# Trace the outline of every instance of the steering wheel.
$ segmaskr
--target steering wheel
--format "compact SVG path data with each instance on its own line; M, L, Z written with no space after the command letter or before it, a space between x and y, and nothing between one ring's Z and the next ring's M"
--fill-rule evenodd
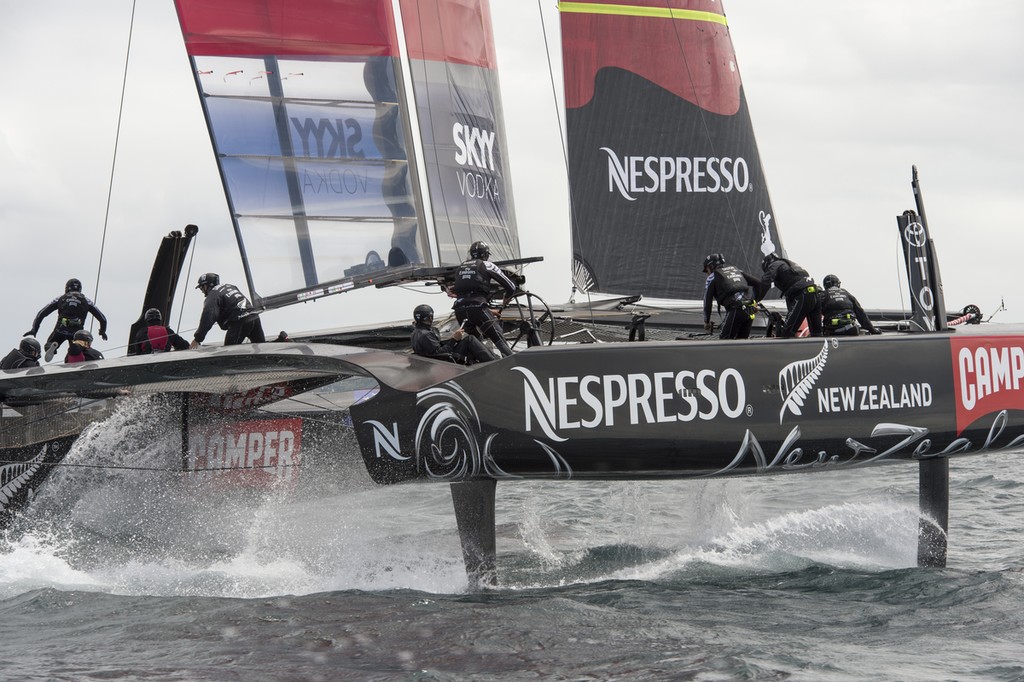
M551 309L542 298L530 292L521 291L510 298L503 310L504 314L514 309L518 316L503 315L502 319L503 325L506 329L504 335L511 349L516 350L517 344L524 339L527 347L542 345L552 345L555 334L555 323Z

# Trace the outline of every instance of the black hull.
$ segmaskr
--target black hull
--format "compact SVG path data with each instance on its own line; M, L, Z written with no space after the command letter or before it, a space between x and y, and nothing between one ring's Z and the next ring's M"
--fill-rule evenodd
M610 479L701 477L808 472L897 461L913 461L1018 447L1024 442L1024 394L1020 389L1024 338L1017 336L935 335L728 342L609 344L533 349L416 393L387 392L377 400L352 408L353 419L371 477L381 483L415 480L463 480L467 478Z

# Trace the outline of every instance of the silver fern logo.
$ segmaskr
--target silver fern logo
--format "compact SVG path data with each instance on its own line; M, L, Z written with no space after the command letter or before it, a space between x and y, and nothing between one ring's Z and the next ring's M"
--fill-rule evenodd
M780 411L780 424L782 423L786 412L790 411L794 416L801 416L804 403L822 372L827 361L829 349L829 342L825 341L821 350L816 356L810 359L793 362L783 368L779 373L778 378L780 393L783 398L783 405Z

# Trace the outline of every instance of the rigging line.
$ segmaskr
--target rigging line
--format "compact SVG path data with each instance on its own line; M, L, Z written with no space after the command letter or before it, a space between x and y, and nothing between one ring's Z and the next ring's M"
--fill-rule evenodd
M103 469L173 473L185 473L271 469L302 468L302 464L285 463L229 467L208 467L183 470L181 468L153 467L106 464L94 464L70 463L62 460L57 462L39 462L35 464L54 468L61 467L91 469ZM0 465L19 464L28 464L32 462L23 460L0 460Z
M904 315L904 319L906 319L906 307L903 294L904 292L902 278L903 264L901 260L900 252L902 247L902 236L897 233L896 264L897 273L896 274L900 303L900 308Z
M179 315L176 327L180 329L186 301L186 296L190 290L189 284L191 281L191 275L194 258L195 253L197 249L197 241L199 236L198 231L192 238L189 260L185 281L185 285L182 289L181 298L181 302L179 308Z
M93 298L94 302L98 302L98 293L102 269L109 218L119 139L123 114L129 62L137 0L133 0L128 36L119 107L111 165L101 242L99 259ZM90 316L90 332L95 321L94 316Z

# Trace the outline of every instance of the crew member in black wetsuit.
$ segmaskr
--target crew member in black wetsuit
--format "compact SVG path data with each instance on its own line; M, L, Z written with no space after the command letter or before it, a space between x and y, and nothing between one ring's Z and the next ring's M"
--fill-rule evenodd
M162 314L156 307L145 310L144 319L146 326L137 332L133 341L135 354L146 354L159 353L173 350L185 350L189 348L189 343L168 326L162 324Z
M100 360L104 359L103 353L91 347L93 340L92 334L86 330L82 329L75 332L64 361L66 363L79 363L79 362Z
M251 306L247 298L233 285L220 283L219 275L215 273L206 273L200 276L196 288L201 290L206 298L198 327L189 348L196 349L201 345L214 323L226 330L224 346L242 344L247 339L254 343L265 343L265 335L258 315L251 313Z
M501 325L489 308L491 293L491 281L495 281L504 289L506 302L516 291L516 285L495 265L489 261L490 253L489 245L481 241L475 241L469 249L470 259L464 262L456 271L452 292L457 299L453 307L457 320L464 323L465 331L475 336L485 335L503 356L508 356L513 353L501 333Z
M755 294L755 300L761 300L773 284L782 292L787 303L788 313L783 329L783 338L792 338L796 335L802 321L807 320L810 336L815 337L822 337L822 326L819 300L817 294L817 286L807 272L797 264L774 253L769 253L763 258L762 265L764 272L760 286Z
M9 354L0 361L0 369L16 369L32 367L38 367L41 354L41 345L35 338L29 337L24 337L20 342L19 347L11 350Z
M448 340L441 341L438 332L433 326L434 311L430 305L422 304L413 310L414 327L411 338L413 352L418 355L469 365L479 362L487 362L495 359L479 339L464 332L461 328L456 330Z
M758 288L762 282L732 265L727 264L723 254L710 254L705 258L703 270L708 274L704 299L704 326L706 331L712 332L714 327L711 317L712 302L717 301L718 305L726 309L726 315L721 327L720 339L748 339L755 314L755 308L749 293L749 287Z
M823 281L825 291L822 297L823 332L827 336L843 335L854 336L859 335L858 325L872 335L882 333L872 323L855 297L842 287L839 278L832 274L828 274Z
M65 341L70 341L75 332L83 328L86 315L91 313L99 323L99 334L103 340L107 340L106 331L107 321L105 317L89 298L82 293L82 283L76 278L67 280L64 294L54 299L37 313L31 328L24 336L36 336L42 320L54 311L58 311L58 318L54 329L43 345L46 350L46 360L51 359L57 348Z

